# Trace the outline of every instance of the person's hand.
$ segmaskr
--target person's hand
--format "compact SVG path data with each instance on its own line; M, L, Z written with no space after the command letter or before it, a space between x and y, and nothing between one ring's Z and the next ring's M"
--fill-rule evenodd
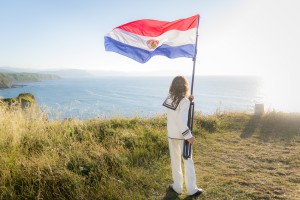
M191 101L195 100L194 99L194 96L192 95L191 95L187 98Z
M191 144L193 144L195 140L195 137L193 136L190 138L186 140Z

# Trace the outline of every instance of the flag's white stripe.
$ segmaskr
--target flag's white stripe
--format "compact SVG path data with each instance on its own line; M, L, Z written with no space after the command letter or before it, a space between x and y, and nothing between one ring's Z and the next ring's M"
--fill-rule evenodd
M165 44L171 46L178 46L190 44L195 44L196 40L196 28L193 28L186 31L171 30L166 32L163 34L157 37L150 37L137 35L123 30L121 29L116 28L111 32L107 35L107 36L112 38L120 42L136 47L150 51L154 51L156 49L150 49L147 45L147 41L152 39L156 40L160 41L159 42L158 46Z

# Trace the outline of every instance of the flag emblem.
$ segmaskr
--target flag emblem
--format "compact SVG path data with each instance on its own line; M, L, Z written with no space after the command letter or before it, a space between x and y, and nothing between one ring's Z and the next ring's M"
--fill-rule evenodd
M159 42L158 40L154 40L152 39L147 41L147 45L150 49L154 49L158 46Z

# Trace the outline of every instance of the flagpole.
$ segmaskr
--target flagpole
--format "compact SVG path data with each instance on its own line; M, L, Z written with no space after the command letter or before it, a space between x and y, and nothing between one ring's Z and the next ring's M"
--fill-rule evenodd
M191 91L191 95L193 95L194 78L195 74L196 60L197 55L197 51L198 35L198 31L199 25L200 15L198 15L198 21L196 33L196 37L195 50L195 54L193 58L193 70L192 74ZM191 101L190 110L191 110L191 114L188 116L191 117L191 120L189 124L190 124L191 131L193 130L193 126L194 112L194 102Z
M198 21L196 35L195 51L195 54L193 58L193 70L192 75L191 90L191 95L193 95L193 88L194 82L195 68L196 64L197 48L198 38L198 34L199 22L200 18L198 15Z
M196 61L197 51L198 33L199 21L200 19L198 14L198 21L196 35L195 49L195 53L193 59L193 69L192 73L191 90L191 95L193 95L194 78L195 74ZM188 125L192 133L193 130L193 126L194 112L194 104L193 100L191 100L190 105L188 119ZM191 158L191 144L186 140L184 141L183 154L183 158L186 159Z

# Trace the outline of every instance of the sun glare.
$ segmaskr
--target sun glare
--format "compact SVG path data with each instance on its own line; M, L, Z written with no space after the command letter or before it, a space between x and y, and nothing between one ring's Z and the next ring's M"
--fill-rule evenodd
M277 111L292 112L300 112L300 107L299 105L300 99L297 87L297 80L290 77L284 77L286 76L278 77L273 76L271 77L264 78L264 83L263 85L265 110L268 111L273 111L273 110Z

